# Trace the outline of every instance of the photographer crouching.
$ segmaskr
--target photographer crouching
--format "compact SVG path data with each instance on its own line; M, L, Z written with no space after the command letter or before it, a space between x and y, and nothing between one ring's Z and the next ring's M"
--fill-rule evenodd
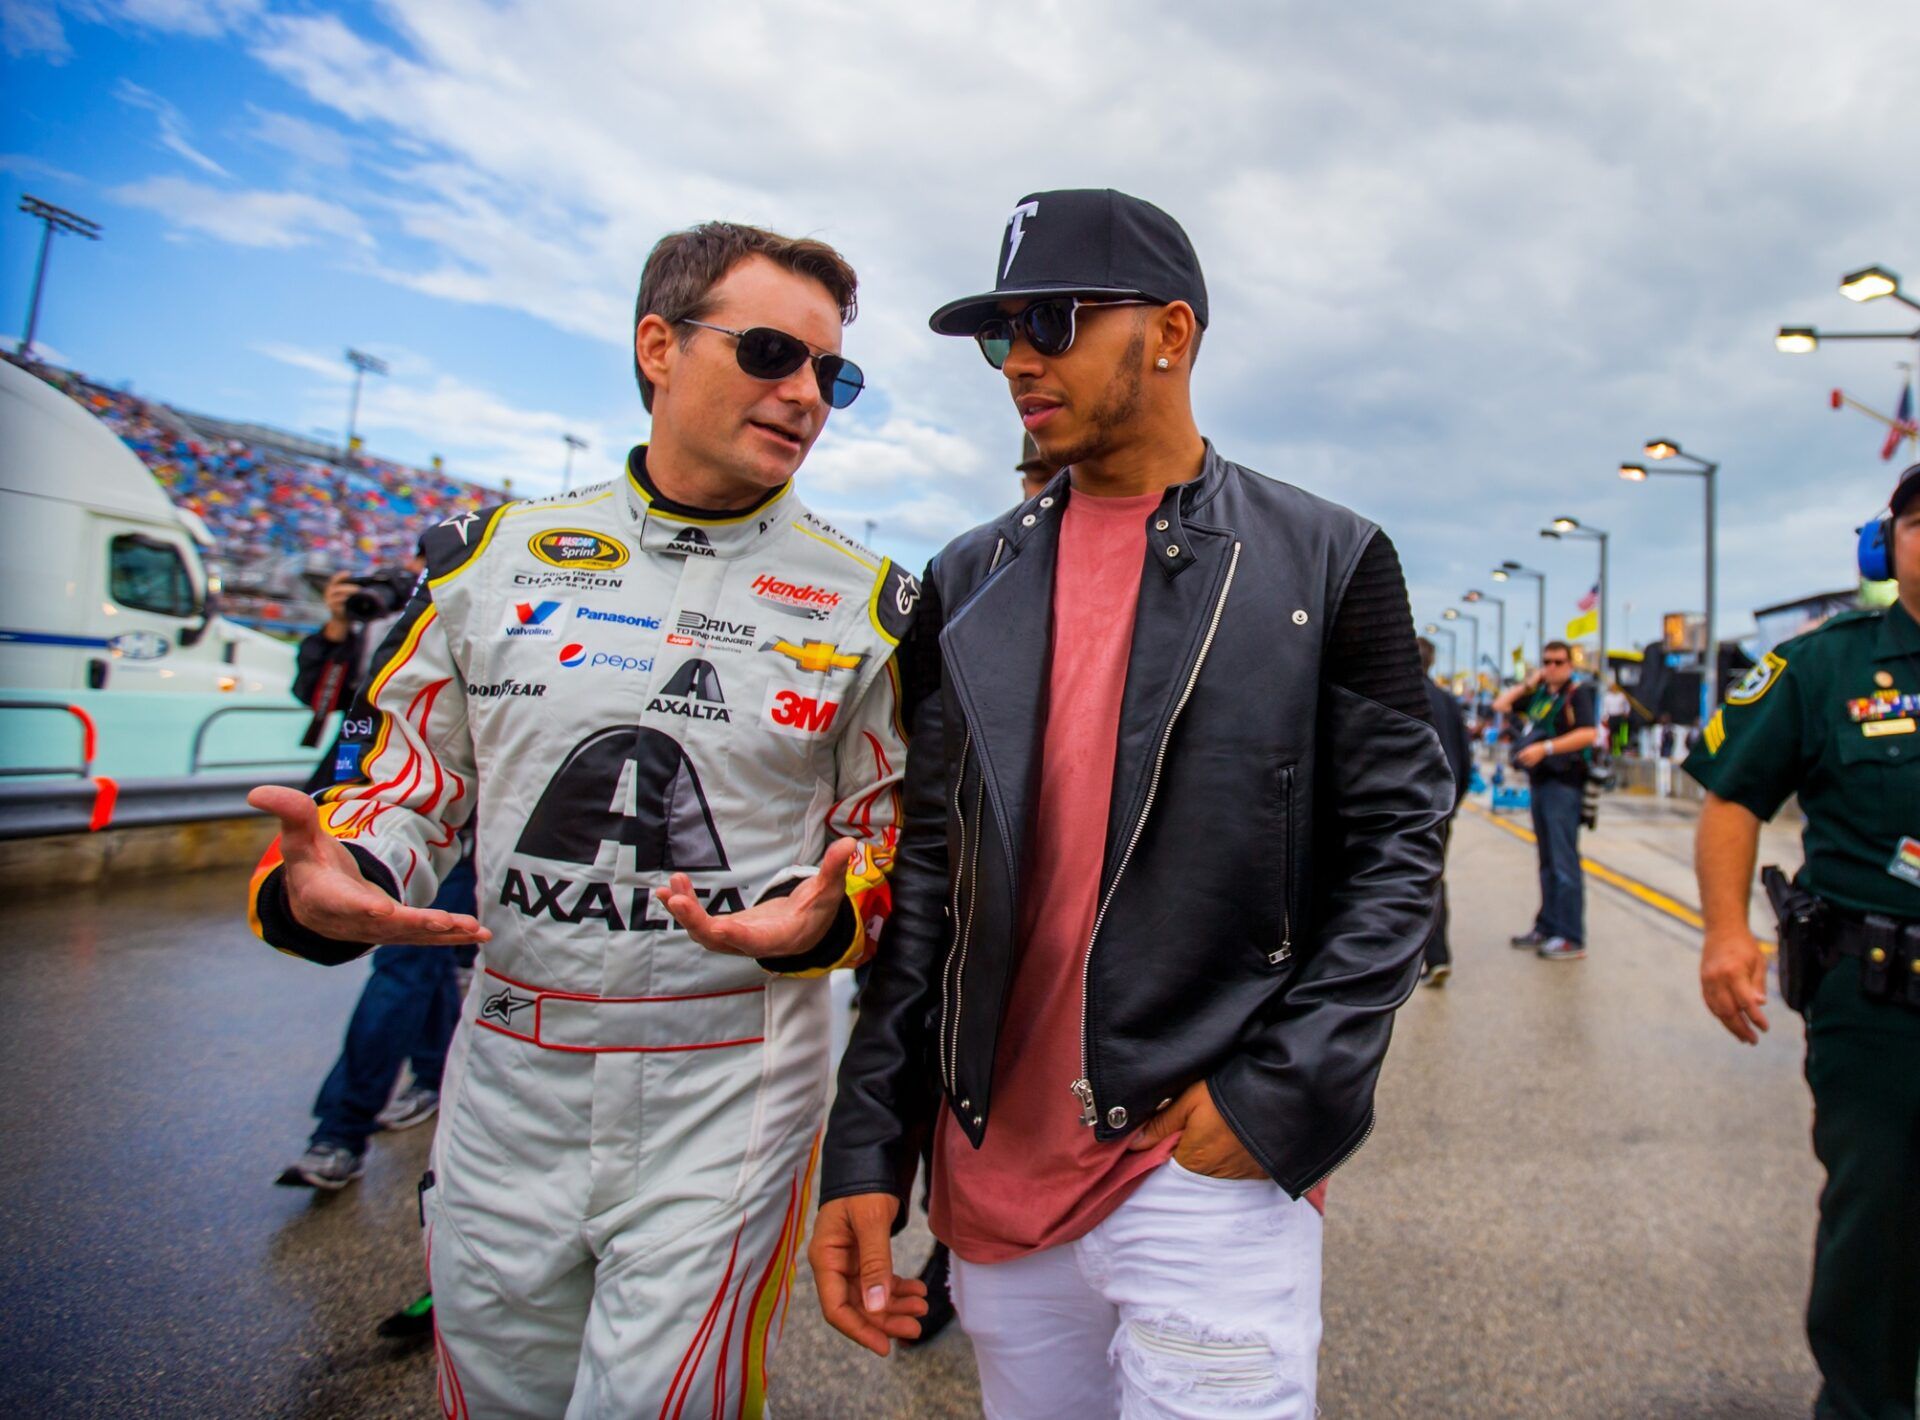
M471 967L474 950L386 944L371 953L371 972L348 1025L343 1048L313 1105L316 1124L305 1153L279 1175L278 1184L334 1191L360 1177L370 1135L423 1123L436 1114L447 1048L459 1015L461 969ZM359 756L372 736L371 712L360 699L388 633L398 621L425 564L417 552L401 566L364 575L334 574L324 590L328 621L299 645L293 695L314 711L302 744L317 745L331 714L345 710L340 730L305 786L311 794L357 773ZM446 878L433 905L449 912L473 913L475 887L468 834L468 852ZM411 1061L412 1083L395 1094L400 1066Z

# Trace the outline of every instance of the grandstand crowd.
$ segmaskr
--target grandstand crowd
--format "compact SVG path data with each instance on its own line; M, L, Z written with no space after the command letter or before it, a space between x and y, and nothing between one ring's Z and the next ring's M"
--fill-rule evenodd
M224 579L226 615L270 629L309 630L321 615L317 589L335 570L366 571L396 566L406 559L424 527L465 510L501 501L505 494L431 471L362 456L319 458L236 438L205 436L188 418L166 406L94 382L75 372L6 354L4 358L57 387L103 421L147 466L175 505L198 516L214 540L208 559Z

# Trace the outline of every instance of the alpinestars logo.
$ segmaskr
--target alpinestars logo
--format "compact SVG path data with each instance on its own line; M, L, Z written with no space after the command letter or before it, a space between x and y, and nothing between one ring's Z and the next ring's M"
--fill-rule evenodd
M808 584L791 583L763 573L752 582L751 589L757 598L778 610L816 620L825 620L842 600L841 593Z
M679 716L696 720L731 723L731 715L726 707L718 673L712 663L695 657L684 662L647 706L648 711Z
M711 557L716 555L709 538L703 531L695 527L688 526L681 529L668 543L667 550L685 555Z
M518 1011L536 1004L535 998L517 996L509 989L504 989L483 1001L479 1014L482 1021L492 1020L502 1025L511 1025L514 1014Z
M622 850L631 850L631 869L642 874L725 870L729 863L695 766L681 744L663 731L628 724L605 728L585 738L567 755L542 793L516 845L516 854L559 862L618 867Z

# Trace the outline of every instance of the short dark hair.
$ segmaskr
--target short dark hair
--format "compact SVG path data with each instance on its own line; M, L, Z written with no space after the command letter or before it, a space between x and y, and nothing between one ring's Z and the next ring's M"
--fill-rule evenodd
M1570 661L1572 656L1572 648L1567 642L1560 640L1552 640L1545 643L1540 650L1543 658L1548 651L1558 651L1567 653Z
M1427 638L1423 636L1417 638L1417 645L1423 671L1431 671L1436 657L1435 645Z
M752 256L763 256L790 271L819 282L835 301L844 326L857 316L857 277L852 267L831 245L813 238L789 238L765 229L731 222L712 221L666 235L651 250L639 284L633 322L635 331L643 318L653 313L672 325L703 318L711 309L710 292L738 263ZM644 407L651 413L654 389L640 368L636 352L633 365ZM691 332L681 334L683 344Z

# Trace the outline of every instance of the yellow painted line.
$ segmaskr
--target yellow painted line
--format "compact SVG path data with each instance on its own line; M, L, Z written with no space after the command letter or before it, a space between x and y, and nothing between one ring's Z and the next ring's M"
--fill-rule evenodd
M1587 874L1696 929L1704 929L1704 920L1696 909L1605 865L1583 856L1580 861L1583 869ZM1527 843L1537 843L1536 835L1530 830L1509 822L1471 802L1468 806L1485 820Z

